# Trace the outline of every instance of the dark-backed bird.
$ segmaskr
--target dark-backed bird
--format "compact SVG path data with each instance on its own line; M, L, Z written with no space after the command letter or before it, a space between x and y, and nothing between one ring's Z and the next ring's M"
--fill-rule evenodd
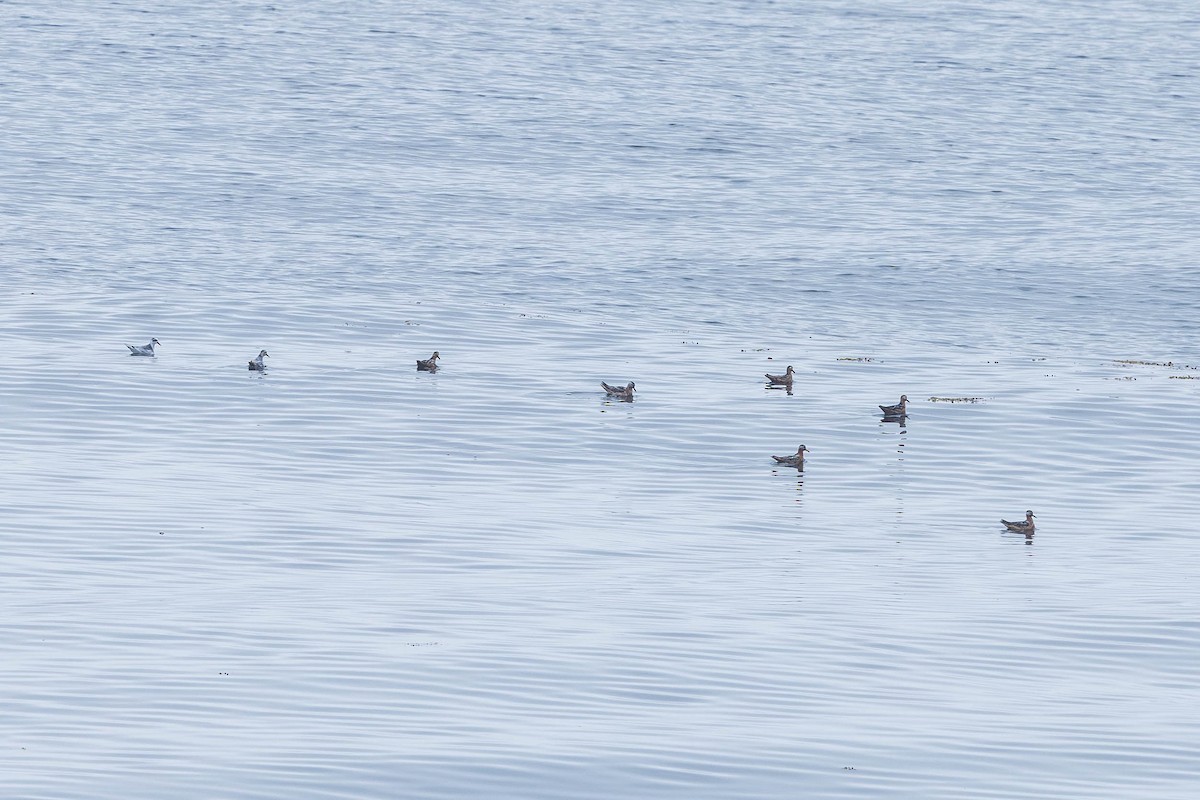
M607 395L625 400L632 400L634 396L635 386L634 382L630 381L627 385L623 387L610 385L602 381L601 384Z
M793 381L794 367L788 365L784 374L780 375L765 374L768 383L779 385L791 385Z
M901 395L899 404L893 405L878 405L885 416L906 416L907 395Z
M778 463L801 468L803 467L805 453L809 449L802 443L798 448L795 455L785 456L772 455L772 458Z
M422 371L437 371L437 362L440 358L439 352L434 351L430 359L416 360L417 370Z
M1031 510L1026 510L1026 519L1022 522L1014 522L1002 519L1001 522L1008 530L1028 534L1033 534L1035 530L1035 524L1032 520L1036 517Z

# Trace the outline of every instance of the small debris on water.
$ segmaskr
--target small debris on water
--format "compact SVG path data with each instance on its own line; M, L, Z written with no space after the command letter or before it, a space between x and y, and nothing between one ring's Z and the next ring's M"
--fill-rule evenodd
M981 402L986 398L980 397L943 397L933 396L929 398L930 402L968 403L977 403Z
M1130 359L1115 359L1113 363L1121 365L1155 366L1176 368L1177 369L1188 369L1193 370L1200 369L1200 367L1181 363L1176 365L1173 361L1164 362Z

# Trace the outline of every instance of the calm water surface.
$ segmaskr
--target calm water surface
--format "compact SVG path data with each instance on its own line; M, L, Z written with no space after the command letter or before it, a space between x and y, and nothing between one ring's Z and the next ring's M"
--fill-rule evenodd
M6 474L0 520L0 796L32 799L291 798L1194 798L1200 786L1200 632L1198 267L1195 210L1200 204L1195 8L1183 2L813 3L319 3L63 3L1 2L0 382ZM598 381L638 383L635 403L607 402ZM1029 507L1039 515L1033 540L1000 529ZM761 374L797 368L793 394L764 388ZM771 462L802 442L812 451L803 473ZM882 422L875 407L912 397L907 423ZM154 360L125 354L154 335L164 343ZM445 361L436 375L413 370L435 348ZM272 353L266 375L244 368L261 347Z

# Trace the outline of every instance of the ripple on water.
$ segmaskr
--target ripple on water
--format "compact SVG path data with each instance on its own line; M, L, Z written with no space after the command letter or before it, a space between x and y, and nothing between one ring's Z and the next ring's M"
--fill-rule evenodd
M667 16L628 4L548 15L369 4L95 9L72 1L13 15L4 198L7 295L0 314L0 383L8 490L0 501L0 642L6 789L12 796L161 798L195 791L232 798L436 797L774 797L869 798L1191 798L1197 780L1195 538L1200 488L1192 447L1196 384L1168 362L1194 364L1194 236L1193 103L1170 55L1187 31L1181 6L1120 7L1100 16L1043 4L946 16L839 7L680 7ZM599 381L638 382L634 403L607 401ZM1039 515L1033 540L1000 529L1029 507ZM812 450L802 473L770 461L803 442ZM793 393L765 389L762 374L797 367ZM881 422L877 405L914 398L904 424ZM128 358L123 343L164 342L157 358ZM414 361L438 349L445 366L417 374ZM273 354L264 375L244 368L261 347Z

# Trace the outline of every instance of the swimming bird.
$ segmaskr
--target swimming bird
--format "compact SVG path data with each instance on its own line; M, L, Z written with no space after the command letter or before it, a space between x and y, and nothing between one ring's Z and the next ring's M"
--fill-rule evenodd
M130 355L139 356L155 356L154 348L156 345L161 346L161 344L157 338L153 338L146 346L134 346L126 344L126 346L130 351Z
M1031 510L1026 510L1026 520L1022 522L1013 522L1002 519L1002 522L1008 530L1023 533L1029 535L1033 534L1035 530L1035 524L1032 520L1036 517Z
M440 358L440 355L438 351L434 351L432 355L429 359L419 360L416 361L418 371L437 371L437 362Z
M885 416L906 416L906 409L907 399L906 395L902 395L898 404L889 406L879 405L879 407Z
M765 374L768 383L780 385L791 385L793 381L794 370L793 366L788 365L785 374L779 375Z
M265 371L265 365L263 362L263 357L269 357L269 353L264 349L262 349L256 358L248 362L248 369L251 371Z
M631 381L624 387L610 385L602 381L601 384L608 395L614 397L625 400L632 400L635 388L635 384Z
M801 468L803 467L805 453L809 449L802 443L798 448L796 455L786 456L782 456L772 455L772 458L778 463Z

